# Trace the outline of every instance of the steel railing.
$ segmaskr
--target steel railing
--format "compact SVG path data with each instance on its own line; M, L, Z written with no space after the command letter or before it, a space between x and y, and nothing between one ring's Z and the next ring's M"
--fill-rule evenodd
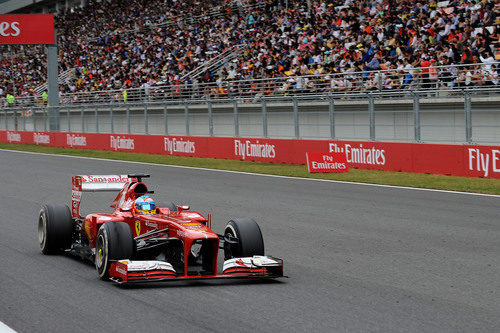
M297 75L263 79L245 80L229 80L206 83L199 83L195 80L191 82L179 82L169 85L157 85L126 89L128 97L124 98L123 89L119 89L61 94L61 104L96 103L129 102L146 102L170 100L185 100L228 99L255 100L263 97L316 96L326 95L342 98L354 99L365 98L367 93L390 92L395 96L400 95L404 96L413 91L429 92L429 96L443 96L453 94L466 89L478 89L499 87L499 78L498 71L500 62L488 64L475 64L391 70L333 73L317 75ZM16 98L16 105L27 105L40 104L41 99L33 97Z
M192 80L197 78L201 75L208 70L210 71L214 71L225 65L236 57L240 54L245 44L239 44L233 46L229 48L223 52L215 56L205 63L199 66L192 71L180 77L180 81L183 82L188 78Z
M168 100L149 102L107 103L95 103L62 105L58 107L34 106L5 107L0 109L0 130L35 131L59 130L66 132L185 135L252 137L336 139L396 141L498 144L500 140L500 123L497 118L500 113L500 87L469 90L456 90L455 94L437 98L428 98L436 95L438 91L432 90L409 92L405 95L392 91L370 92L354 100L340 99L333 95L309 95L278 97L265 96L253 101L224 98L213 100ZM51 128L55 119L59 119L60 129Z

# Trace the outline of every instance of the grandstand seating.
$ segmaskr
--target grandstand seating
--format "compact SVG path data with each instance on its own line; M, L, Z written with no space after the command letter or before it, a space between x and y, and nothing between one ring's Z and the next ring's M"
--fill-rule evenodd
M268 94L358 92L377 90L420 89L487 86L498 86L498 66L495 61L500 40L499 30L498 3L493 0L472 1L368 0L355 1L351 0L263 0L235 1L211 0L113 0L101 2L89 2L87 6L58 15L57 22L61 72L74 71L74 80L61 85L62 92L72 97L66 100L75 101L91 92L109 91L105 100L120 100L119 90L149 90L154 98L195 98L205 94L212 97L248 94ZM45 80L45 60L40 47L39 52L3 59L0 63L0 77L5 95L8 91L20 97L30 98ZM216 66L208 65L239 44L245 45L235 56Z

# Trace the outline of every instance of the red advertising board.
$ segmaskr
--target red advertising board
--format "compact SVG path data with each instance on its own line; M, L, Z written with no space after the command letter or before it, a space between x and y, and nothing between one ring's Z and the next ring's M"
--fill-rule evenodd
M117 151L215 158L294 164L306 164L306 152L314 152L321 151L344 155L349 168L410 172L489 178L500 178L500 146L436 144L415 143L379 142L322 140L275 139L216 137L196 137L153 135L104 134L92 133L30 132L20 131L0 131L0 142L47 145L59 147Z
M55 44L54 15L42 14L24 14L20 15L0 15L0 44Z
M308 170L309 173L323 173L344 172L348 172L348 167L346 159L345 154L332 152L334 153L314 152L306 152L306 158Z

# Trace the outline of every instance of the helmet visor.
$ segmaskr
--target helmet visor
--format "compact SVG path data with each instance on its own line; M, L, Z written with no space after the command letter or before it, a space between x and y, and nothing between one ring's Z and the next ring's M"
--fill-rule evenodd
M156 209L155 204L156 203L150 202L144 202L140 203L136 203L136 209L145 211L149 211L154 210Z
M153 209L151 204L147 203L148 204L143 204L141 208L143 210L151 210Z

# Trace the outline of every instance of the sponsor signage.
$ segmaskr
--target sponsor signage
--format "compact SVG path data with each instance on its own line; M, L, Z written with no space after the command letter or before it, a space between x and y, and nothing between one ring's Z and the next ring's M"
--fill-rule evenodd
M69 147L86 147L87 145L87 140L86 136L80 135L70 134L66 134L66 142Z
M24 14L20 15L0 15L0 44L55 44L54 15L42 14Z
M346 162L351 163L357 164L378 165L385 165L386 161L385 153L385 149L376 148L373 146L368 147L362 143L355 144L347 143L343 144L331 143L329 145L329 151L332 152L345 154Z
M485 178L491 177L499 178L500 170L500 147L496 147L499 149L485 149L477 146L475 147L470 147L466 148L467 159L468 165L468 170L472 173Z
M6 132L7 140L10 143L14 142L17 143L21 143L21 134L18 132L12 132L8 131Z
M116 151L121 150L132 150L132 152L135 148L135 140L131 138L111 135L110 138L110 147L114 150Z
M0 142L9 142L27 144L41 144L59 147L125 151L144 153L177 155L294 164L307 164L306 152L322 152L336 157L333 163L347 163L345 167L365 169L423 173L490 178L500 178L500 146L438 144L358 141L279 139L234 138L228 137L197 137L154 135L134 135L95 133L76 133L17 131L0 131ZM324 165L317 164L318 169L328 169L330 161L320 156L316 163L328 163ZM335 169L340 169L338 164Z
M311 152L306 152L306 158L308 170L309 173L319 173L348 172L348 167L345 154L339 152L335 153Z
M50 136L46 133L40 132L37 132L33 133L33 142L38 145L41 144L48 145L51 143Z
M259 140L254 140L246 139L248 140L239 139L235 139L234 142L234 156L241 160L250 159L260 158L269 159L274 159L276 156L276 150L275 145L268 142L262 142Z
M81 176L82 183L124 183L128 181L129 179L127 175L117 175L97 176L89 175L87 176Z
M195 142L188 139L173 137L164 137L164 151L171 155L178 153L191 154L191 155L195 154L196 150L196 146Z

